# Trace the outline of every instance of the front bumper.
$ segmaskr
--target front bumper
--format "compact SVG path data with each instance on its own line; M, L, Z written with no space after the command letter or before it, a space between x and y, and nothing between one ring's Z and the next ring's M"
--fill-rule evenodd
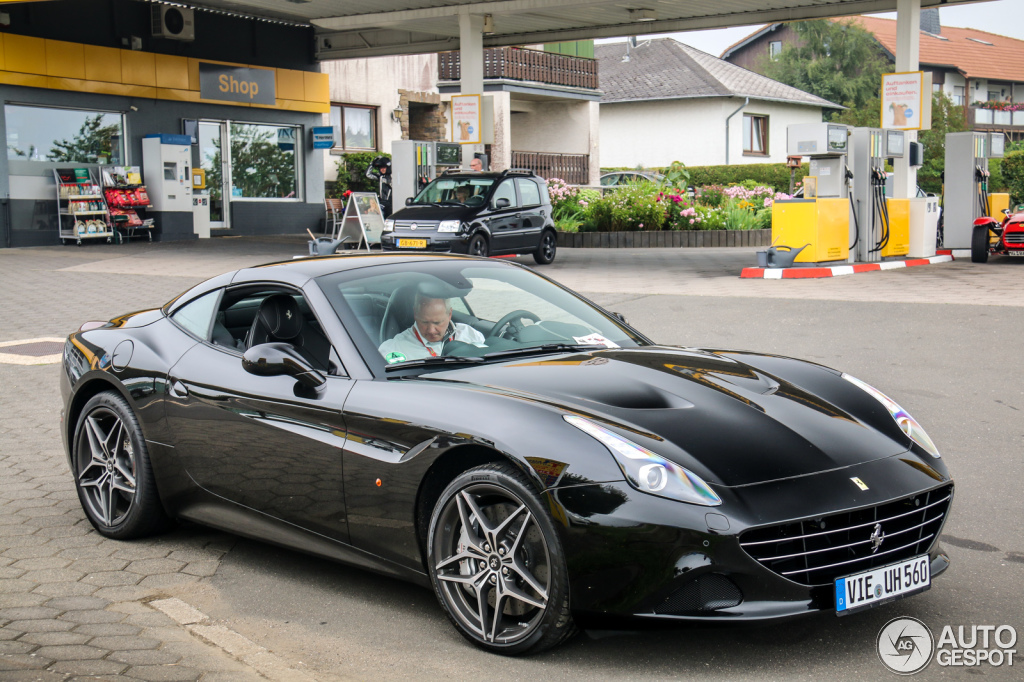
M453 253L468 253L468 246L470 238L470 234L460 233L418 232L403 230L395 230L395 231L383 233L381 237L382 250L413 251L423 251ZM399 240L423 240L427 243L425 247L404 247L399 245Z
M719 507L699 507L639 493L624 481L552 489L546 493L556 517L562 517L574 616L586 627L606 627L624 619L654 622L677 621L757 621L783 619L835 609L835 591L831 580L823 584L804 584L778 574L758 562L740 546L740 537L745 531L882 504L951 484L949 477L908 454L842 469L788 480L736 488L714 487L724 500ZM927 546L933 578L946 570L949 562L938 541L941 527ZM869 491L860 491L849 481L854 476L870 483Z

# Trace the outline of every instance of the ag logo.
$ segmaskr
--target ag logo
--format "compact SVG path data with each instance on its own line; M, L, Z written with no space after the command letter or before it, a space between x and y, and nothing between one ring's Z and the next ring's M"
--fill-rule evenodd
M922 621L909 617L902 617L891 620L880 630L877 640L877 651L880 660L891 672L902 675L911 675L923 670L931 660L934 647L934 641L931 631Z
M390 364L401 362L405 362L407 359L405 355L399 352L390 352L385 356L385 360Z

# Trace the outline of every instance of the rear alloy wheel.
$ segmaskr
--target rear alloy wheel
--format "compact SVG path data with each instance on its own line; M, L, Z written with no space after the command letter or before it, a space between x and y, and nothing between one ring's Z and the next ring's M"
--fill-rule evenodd
M538 264L546 265L552 263L555 258L557 247L557 239L555 233L550 231L545 231L542 236L540 244L537 250L533 255L535 260Z
M427 560L434 589L449 618L463 636L482 649L505 655L536 653L554 646L576 633L569 609L569 591L565 560L557 534L543 503L523 476L508 465L490 464L465 471L448 486L436 504L430 523Z
M470 255L487 258L489 254L489 246L486 237L483 235L478 233L471 238L468 248L468 252Z
M159 500L149 461L146 443L133 411L121 395L111 391L97 394L86 403L79 417L73 441L72 463L77 492L86 515L98 532L105 536L117 539L128 539L147 536L164 529L169 522Z
M986 263L989 255L989 229L985 226L977 226L973 228L971 247L971 260L975 263Z

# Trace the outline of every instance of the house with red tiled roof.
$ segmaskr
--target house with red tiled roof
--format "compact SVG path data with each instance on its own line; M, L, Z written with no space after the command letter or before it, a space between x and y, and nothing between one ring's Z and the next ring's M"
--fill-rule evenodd
M978 130L1005 132L1012 139L1024 139L1024 41L970 28L942 27L939 21L939 9L921 9L921 26L919 60L921 70L931 72L934 90L946 93L956 105L968 104L968 123ZM726 49L721 58L726 61L760 73L764 72L766 65L780 53L783 47L798 41L798 35L786 23L767 25ZM832 19L836 21L851 20L874 36L883 55L894 61L896 48L896 20L870 16ZM1013 104L1019 104L1022 111L1011 111Z

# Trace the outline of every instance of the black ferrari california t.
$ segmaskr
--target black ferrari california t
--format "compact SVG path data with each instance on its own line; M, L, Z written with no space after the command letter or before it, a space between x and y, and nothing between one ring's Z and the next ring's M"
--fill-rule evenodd
M953 497L953 482L935 446L918 423L890 398L858 379L823 366L782 356L656 345L614 314L518 264L460 256L385 254L304 259L244 269L207 280L161 307L86 325L68 337L64 352L62 432L82 507L97 531L118 540L147 536L181 518L431 586L456 629L477 646L503 655L536 652L555 645L583 627L619 622L755 621L828 611L843 615L921 592L949 565L938 541Z

